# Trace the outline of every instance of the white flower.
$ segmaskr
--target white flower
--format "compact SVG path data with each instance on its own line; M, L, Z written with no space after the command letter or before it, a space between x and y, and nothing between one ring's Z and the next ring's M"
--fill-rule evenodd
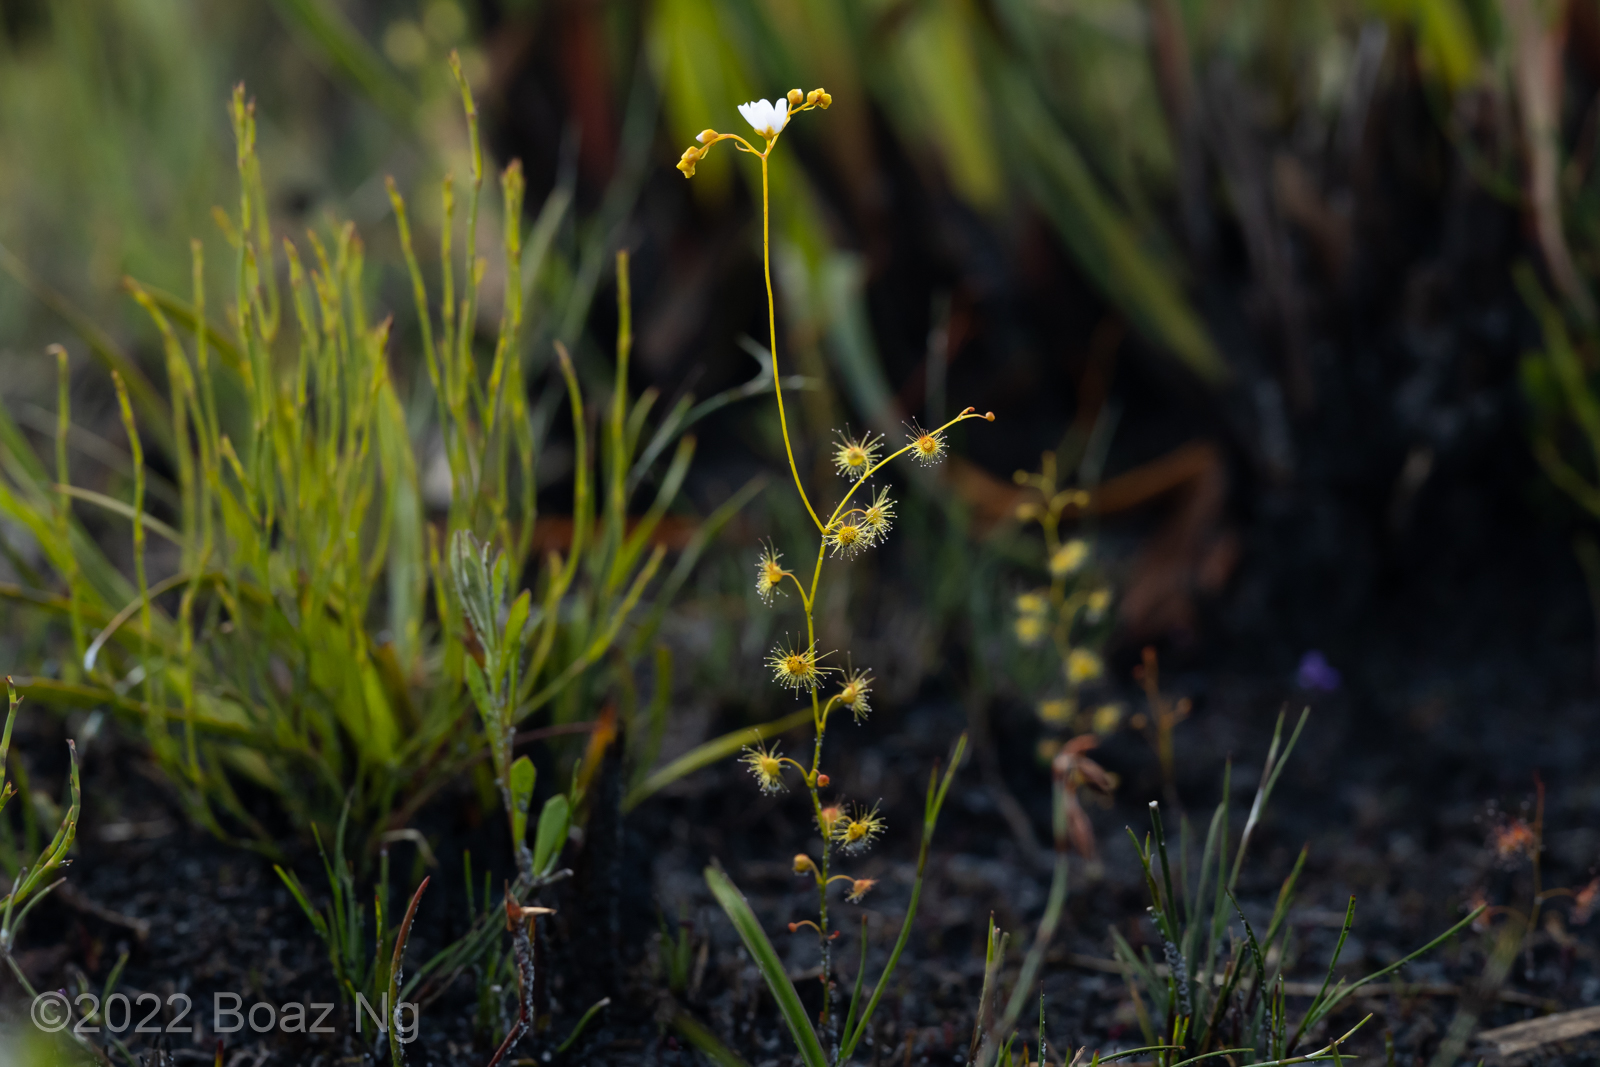
M787 100L781 97L771 101L758 100L739 105L738 110L759 135L769 139L776 137L786 125L789 116Z

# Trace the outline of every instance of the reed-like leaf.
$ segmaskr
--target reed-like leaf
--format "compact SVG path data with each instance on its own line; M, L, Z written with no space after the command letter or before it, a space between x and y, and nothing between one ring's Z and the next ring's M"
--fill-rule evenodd
M806 1067L828 1067L829 1063L806 1011L781 961L744 897L724 872L716 867L706 867L704 874L708 887L728 916L767 984Z

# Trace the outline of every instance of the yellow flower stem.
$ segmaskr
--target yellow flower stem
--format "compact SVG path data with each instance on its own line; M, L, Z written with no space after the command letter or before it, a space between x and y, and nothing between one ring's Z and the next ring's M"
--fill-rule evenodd
M829 526L836 522L856 490L868 481L875 473L900 456L914 449L914 442L911 442L881 460L855 481L837 506L829 521ZM977 413L974 409L970 407L936 429L928 432L928 436L935 436L963 421L974 419L988 419L987 415Z
M823 705L820 714L820 718L823 728L825 729L829 715L834 706L838 703L840 698L838 694L835 694ZM812 772L815 773L815 767Z
M767 151L756 153L761 159L763 214L763 264L769 316L769 350L775 390L780 416L780 424L791 474L803 503L820 531L824 528L808 497L798 473L788 429L777 356L775 306L771 267L770 242L769 155L776 142L776 136L767 142Z
M843 514L849 514L844 509L854 493L858 489L879 470L898 457L910 451L914 447L914 443L909 443L887 456L872 467L850 487L833 512L824 530L831 529ZM988 416L976 413L974 409L969 408L930 433L935 434L941 433L957 423L971 419L984 419ZM825 541L820 547L811 585L811 600L815 598L826 547Z
M809 615L810 611L811 601L804 586L800 582L797 576L792 572L786 570L782 573L794 582L797 590L802 599L805 609Z

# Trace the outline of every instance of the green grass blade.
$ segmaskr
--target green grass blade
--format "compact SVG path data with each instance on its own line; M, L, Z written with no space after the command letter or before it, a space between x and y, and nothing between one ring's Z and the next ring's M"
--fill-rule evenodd
M1017 1023L1024 1008L1030 1000L1034 982L1054 934L1067 898L1069 866L1067 851L1059 851L1057 857L1045 911L1041 919L1036 936L1027 953L999 1027L1001 1033L1011 1030Z
M849 1034L852 1030L859 1010L865 970L867 946L867 930L866 917L862 916L860 939L860 954L858 962L858 969L842 1033ZM991 916L991 934L993 920ZM986 981L989 974L986 969Z
M828 1067L828 1060L820 1044L807 1012L775 951L745 899L724 872L714 867L707 867L704 873L707 884L729 917L766 981L778 1005L779 1010L795 1041L806 1067Z
M337 6L327 0L276 0L275 4L285 21L305 35L325 56L340 74L365 94L393 119L409 127L414 117L416 103L405 82L396 75L376 50L365 40Z
M673 782L737 752L744 747L785 732L813 720L813 711L808 707L758 727L741 728L701 744L650 775L623 798L623 811L629 811L653 794Z
M724 1043L707 1027L686 1013L680 1011L672 1020L671 1025L674 1030L718 1067L748 1067L746 1061Z
M579 1020L567 1037L556 1049L557 1054L564 1053L575 1043L591 1020L603 1009L610 1005L610 998L606 997L598 1001L589 1008Z
M1225 382L1232 372L1164 262L1147 252L1130 222L1101 187L1076 145L1068 138L1025 77L1006 66L991 64L990 72L998 105L997 114L1010 118L1019 165L1025 185L1052 222L1080 266L1133 321L1141 331L1160 344L1209 385Z
M896 968L909 938L923 887L927 862L939 813L964 755L968 739L964 732L957 741L948 764L941 779L936 766L930 778L924 816L923 832L911 895L897 941L853 1032L844 1036L840 1054L840 1063L847 1060L860 1042Z
M1464 918L1431 941L1404 957L1331 995L1316 1013L1319 1021L1357 989L1392 973L1411 961L1427 953L1453 936L1476 920L1486 909L1488 905L1480 905ZM1314 1024L1314 1019L1308 1026Z

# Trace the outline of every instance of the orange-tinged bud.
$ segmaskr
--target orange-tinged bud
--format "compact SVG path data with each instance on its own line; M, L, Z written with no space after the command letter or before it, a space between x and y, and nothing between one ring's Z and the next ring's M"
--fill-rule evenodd
M853 903L859 903L876 884L876 879L852 879L850 889L847 895L847 900Z
M829 786L831 782L830 778L827 774L823 773L817 776L817 786L821 788L825 788Z
M801 105L805 99L805 95L799 88L789 90L787 97L788 102L791 107L797 107Z

